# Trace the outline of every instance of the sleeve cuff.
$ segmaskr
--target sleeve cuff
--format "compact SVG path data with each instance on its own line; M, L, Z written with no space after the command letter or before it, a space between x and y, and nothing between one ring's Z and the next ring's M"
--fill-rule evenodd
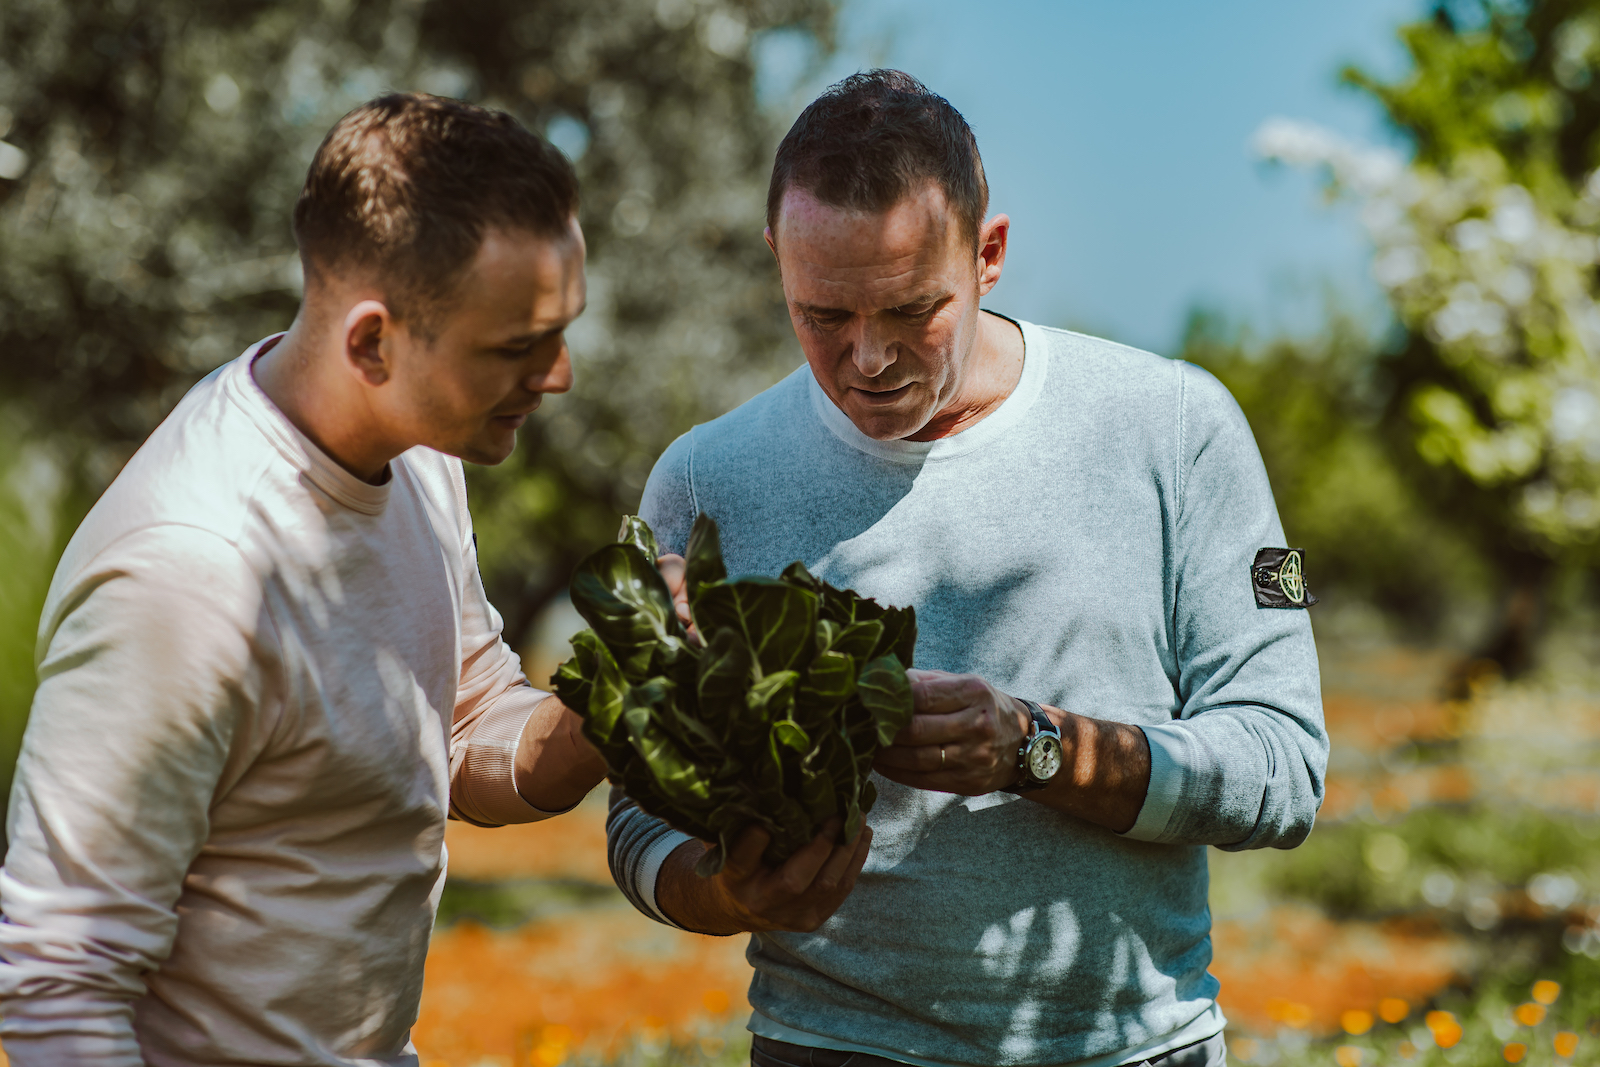
M1140 727L1146 737L1150 755L1150 776L1145 799L1135 824L1121 836L1134 840L1157 842L1165 840L1183 790L1189 737L1180 723Z
M661 868L666 858L682 844L693 839L690 835L671 829L651 844L640 861L636 877L635 889L640 899L645 901L660 921L671 926L678 927L677 923L667 916L657 901L657 887Z
M463 767L457 783L457 791L462 794L455 805L460 813L471 821L490 826L535 822L573 809L576 805L557 811L547 811L534 806L522 797L515 784L515 759L523 731L535 708L551 694L528 686L519 686L506 694L484 714L467 741Z

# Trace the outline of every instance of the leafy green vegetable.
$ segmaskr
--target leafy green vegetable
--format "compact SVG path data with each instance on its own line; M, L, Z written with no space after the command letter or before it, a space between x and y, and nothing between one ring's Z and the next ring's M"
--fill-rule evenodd
M716 523L703 513L693 527L687 550L685 580L698 643L683 628L655 562L660 552L652 530L638 517L625 518L618 543L600 548L579 564L572 582L572 601L592 628L573 637L574 656L557 671L554 688L564 703L585 718L584 732L605 757L612 781L620 784L643 809L700 838L717 842L699 866L705 876L720 870L732 839L751 823L767 828L773 839L763 859L778 864L812 839L829 818L842 817L844 842L854 841L877 794L868 778L874 756L911 720L912 697L906 673L917 640L914 610L884 606L814 578L798 560L777 577L727 578Z

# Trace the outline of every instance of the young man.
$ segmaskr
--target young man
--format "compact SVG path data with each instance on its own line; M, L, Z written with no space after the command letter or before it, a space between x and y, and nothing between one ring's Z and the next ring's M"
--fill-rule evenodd
M1263 467L1245 419L1219 382L1196 368L1091 338L1004 319L978 306L1002 276L1010 220L987 214L987 188L973 133L950 104L900 72L876 71L844 80L807 108L779 148L768 200L768 236L807 366L737 410L678 439L655 466L641 508L666 550L681 552L697 511L717 519L729 572L772 574L796 558L831 582L918 612L914 720L877 762L879 798L859 845L806 849L776 871L760 866L764 834L750 830L715 879L693 874L703 848L614 794L609 833L615 878L645 913L705 933L750 932L755 1067L1013 1065L1220 1067L1225 1055L1211 961L1205 848L1293 847L1307 836L1320 802L1327 750L1306 594L1287 550ZM681 587L681 564L662 568Z
M577 182L565 158L506 115L434 97L390 94L353 111L331 131L314 158L293 219L306 277L304 302L289 332L263 340L198 384L141 448L84 521L58 567L41 624L39 684L12 792L5 868L0 874L0 1037L13 1065L415 1065L408 1034L419 1004L423 960L444 875L446 816L486 825L533 821L574 805L605 773L570 712L525 680L481 586L460 460L496 464L512 451L516 429L547 393L567 391L573 377L562 331L584 309L584 241L575 219Z

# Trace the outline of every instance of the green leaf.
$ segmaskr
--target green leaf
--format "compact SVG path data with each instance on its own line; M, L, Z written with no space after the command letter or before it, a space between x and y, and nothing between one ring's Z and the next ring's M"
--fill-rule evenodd
M772 579L744 578L703 588L692 610L702 634L724 627L737 631L747 643L762 674L799 669L815 654L815 631L817 619L817 598L813 594Z
M832 649L862 662L875 658L879 654L877 650L884 637L884 626L880 620L867 620L844 625L831 645Z
M631 745L648 768L655 787L668 799L690 803L708 800L711 792L709 782L657 724L648 700L657 694L636 687L628 690L623 716Z
M685 579L692 609L703 587L724 581L727 577L720 544L720 534L717 524L703 511L697 517L690 534L685 557L686 563Z
M894 655L886 655L869 662L862 670L857 683L861 702L873 716L878 744L885 746L892 744L895 737L910 721L915 708L909 681L899 660Z
M858 667L858 661L849 655L839 651L825 651L815 657L806 673L797 697L798 702L810 706L837 706L850 699L856 691Z
M703 719L724 729L746 706L745 697L753 675L753 665L748 646L735 630L723 629L714 632L699 658L696 690Z
M579 563L571 583L571 601L615 657L625 676L632 681L641 681L650 675L652 665L659 667L673 664L691 653L666 586L653 561L634 545L614 544L599 549Z
M618 542L638 548L653 564L662 554L652 530L642 518L634 515L624 516L617 538Z
M784 719L773 724L772 731L775 743L787 746L797 752L804 753L810 749L811 744L810 739L805 730L797 723L790 719Z
M588 705L588 720L602 744L612 743L617 723L621 720L627 691L627 685L619 667L608 651L601 645L601 652Z

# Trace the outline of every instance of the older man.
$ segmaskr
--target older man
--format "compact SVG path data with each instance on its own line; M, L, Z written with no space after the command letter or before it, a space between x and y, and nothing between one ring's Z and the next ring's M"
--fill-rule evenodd
M1222 386L1197 368L1073 333L1013 321L978 307L1002 275L1010 220L987 214L987 187L972 131L949 104L903 73L876 71L841 81L805 110L779 149L769 194L767 234L807 365L739 409L678 439L654 468L642 507L665 547L681 552L698 511L718 519L730 572L772 573L797 557L829 581L919 612L915 720L875 765L881 777L870 849L816 843L776 871L760 867L761 832L750 831L721 875L702 881L692 869L705 844L684 838L615 795L610 828L614 873L637 906L665 921L711 934L750 931L756 1065L1221 1064L1224 1019L1213 997L1205 848L1293 847L1307 836L1320 801L1327 749L1300 556L1286 549L1265 473L1245 419Z

